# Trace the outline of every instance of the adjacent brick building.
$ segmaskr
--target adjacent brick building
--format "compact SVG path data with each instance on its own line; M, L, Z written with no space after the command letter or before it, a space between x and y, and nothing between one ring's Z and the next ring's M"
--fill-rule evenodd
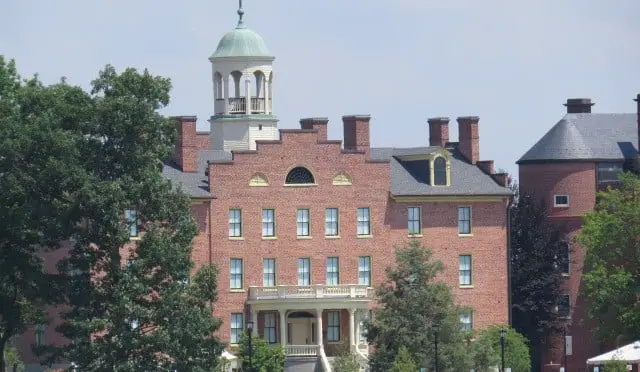
M570 264L564 268L566 280L563 284L565 293L559 301L558 311L566 316L568 350L572 354L567 357L568 371L587 371L586 360L607 350L593 340L591 333L592 326L589 321L581 322L586 316L587 299L579 295L585 251L574 239L581 229L583 215L595 208L596 192L616 183L618 174L624 170L631 170L637 157L640 107L637 114L606 114L592 113L591 109L594 104L590 99L567 99L567 114L556 124L528 151L518 160L520 188L521 193L528 193L545 202L549 211L548 219L564 233ZM562 335L549 339L549 346L542 357L545 370L557 371L561 368L564 352Z

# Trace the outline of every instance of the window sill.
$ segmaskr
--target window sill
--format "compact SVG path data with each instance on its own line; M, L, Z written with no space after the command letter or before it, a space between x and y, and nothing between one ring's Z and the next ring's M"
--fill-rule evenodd
M300 240L308 240L312 239L312 236L297 236L297 239Z
M569 278L570 277L570 273L562 273L561 276L565 278Z
M276 240L279 238L276 236L264 236L263 235L262 240Z
M141 237L139 236L132 236L134 237L130 237L129 240L132 241L140 241L141 239Z
M473 233L464 234L460 234L459 232L458 236L464 238L466 238L473 237Z
M287 187L316 187L319 185L317 184L285 184L282 186Z
M408 234L408 237L411 238L421 238L424 236L421 234L410 234L412 233Z
M557 209L565 209L569 208L569 205L554 205L553 207Z
M244 289L230 289L229 292L234 293L244 293L247 291Z
M330 345L339 345L344 343L341 341L327 341L327 344Z
M244 239L244 237L240 236L238 237L229 237L229 240L234 241L243 241Z
M459 285L459 288L462 289L473 289L474 287L474 285Z
M373 235L357 235L356 238L361 239L368 239L373 238Z
M330 236L325 235L325 239L339 239L342 237L339 235L328 235Z

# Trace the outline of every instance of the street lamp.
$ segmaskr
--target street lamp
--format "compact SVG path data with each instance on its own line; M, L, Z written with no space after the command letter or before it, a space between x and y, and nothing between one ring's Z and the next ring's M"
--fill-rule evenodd
M505 372L505 356L504 351L505 353L506 334L507 332L505 328L501 328L500 331L501 354L501 372Z
M249 372L253 372L252 353L252 342L253 322L248 320L247 325L248 342L249 354L249 363L250 367L249 368Z
M438 351L438 341L439 325L436 324L434 327L434 336L435 356L435 372L439 372L439 368Z

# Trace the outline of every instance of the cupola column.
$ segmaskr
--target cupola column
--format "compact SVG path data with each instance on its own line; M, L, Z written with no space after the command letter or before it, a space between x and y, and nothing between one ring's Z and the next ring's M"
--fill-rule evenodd
M230 87L229 80L230 76L228 74L223 76L224 86L224 114L227 115L229 114L229 103Z
M251 110L252 105L251 98L251 81L248 77L245 80L245 92L246 96L245 100L246 106L245 110L246 114L250 115L252 112L252 108Z
M271 112L269 98L270 100L270 91L269 82L265 75L264 82L264 110L265 114L270 114Z

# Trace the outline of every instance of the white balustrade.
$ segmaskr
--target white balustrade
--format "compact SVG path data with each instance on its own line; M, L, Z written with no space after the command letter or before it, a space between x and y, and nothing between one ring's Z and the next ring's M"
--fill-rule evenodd
M249 299L254 300L272 300L301 299L299 298L314 299L322 298L329 299L334 298L357 299L371 299L373 296L373 290L365 285L323 285L303 286L284 285L273 287L250 287Z
M319 345L284 345L284 352L286 356L318 356Z
M227 99L227 101L229 108L229 114L246 114L247 110L246 97L232 97ZM264 97L251 97L251 113L267 113L267 109ZM225 98L220 98L215 100L215 104L214 109L216 114L220 114L224 113L225 103ZM271 102L271 99L268 100Z

